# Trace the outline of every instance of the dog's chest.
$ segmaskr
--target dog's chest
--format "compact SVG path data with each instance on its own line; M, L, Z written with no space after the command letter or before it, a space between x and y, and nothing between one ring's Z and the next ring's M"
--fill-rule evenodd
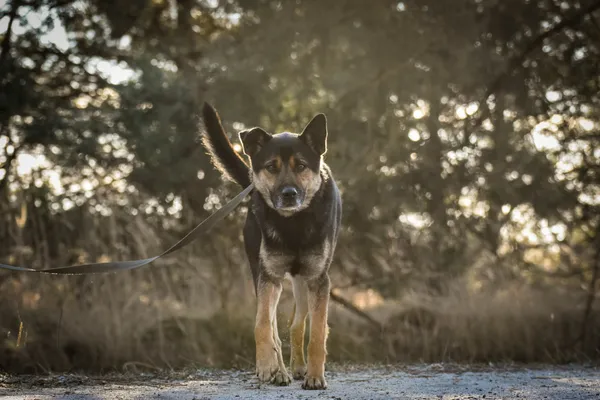
M271 275L281 279L287 272L293 276L298 275L308 278L319 276L328 266L331 254L331 244L329 238L320 231L319 227L306 221L298 222L294 224L289 224L283 229L270 225L264 227L260 251L260 258L264 268Z
M289 251L276 246L270 245L267 241L263 240L260 249L260 260L264 268L268 274L281 279L288 273L294 276L299 275L308 279L319 276L328 267L331 253L331 246L329 241L325 240L321 243L313 247L304 249L298 252Z
M260 215L261 242L259 254L262 267L269 275L278 278L283 278L286 273L302 276L308 279L321 275L330 265L332 253L332 241L330 217L325 208L321 211L321 203L316 203L311 206L311 209L290 218L284 218L278 215L272 210L265 208L261 210L265 213Z

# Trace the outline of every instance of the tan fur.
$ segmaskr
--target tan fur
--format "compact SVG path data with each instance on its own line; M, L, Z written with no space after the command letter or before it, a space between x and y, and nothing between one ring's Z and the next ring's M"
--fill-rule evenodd
M290 369L294 379L304 379L307 370L304 352L305 323L308 312L308 299L306 283L302 278L296 277L291 278L293 287L293 291L295 302L289 325L291 346L290 363Z
M317 248L309 253L301 255L300 261L304 267L302 272L302 276L308 279L320 275L325 268L327 268L329 259L331 255L331 246L330 242L326 240L326 241L322 243L322 247Z
M327 240L321 248L317 248L314 253L303 256L301 260L307 273L291 277L295 301L294 310L289 326L291 347L290 368L294 379L305 378L304 387L312 389L325 388L324 367L326 356L326 342L328 333L327 320L329 293L329 280L323 283L320 277L330 258L331 246ZM281 343L277 332L275 312L281 291L281 284L274 284L267 281L260 284L258 291L258 308L256 322L257 369L260 380L274 379L280 384L285 384L287 375L281 353ZM266 273L277 281L284 278L286 266L292 261L293 256L269 251L263 241L260 251L261 261ZM306 320L308 313L311 319L308 349L308 365L304 353L304 339Z
M276 346L277 355L277 359L280 373L280 382L277 383L281 385L285 384L285 380L289 378L289 374L287 372L283 358L282 347L282 342L279 336L278 330L278 326L276 314L276 309L275 311L275 315L273 319L272 325L273 333L273 340Z
M261 170L257 173L253 172L252 177L256 190L260 193L265 201L269 207L274 208L271 198L271 190L275 185L277 181L277 176L269 173L265 170Z
M329 296L329 284L326 289L318 292L309 291L308 299L310 316L311 320L310 327L310 337L308 347L308 362L306 378L303 387L310 389L323 389L327 387L327 383L324 376L324 371L326 355L326 343L328 332L327 320Z
M252 179L258 192L260 193L269 207L274 208L271 197L271 190L275 187L282 181L287 181L296 185L302 189L305 193L304 199L301 205L294 210L277 210L282 216L288 216L305 209L309 206L311 201L321 186L323 179L320 173L316 173L308 168L300 172L293 172L297 161L292 157L288 160L286 168L283 168L283 162L278 156L275 160L278 170L278 174L272 174L263 169L256 173L252 172Z
M323 389L328 386L324 376L326 353L326 342L328 333L327 320L329 293L329 280L317 284L311 280L319 280L330 261L333 249L328 240L310 252L300 255L298 260L302 265L302 274L292 278L295 302L289 326L290 334L290 369L294 379L304 379L303 387L307 389ZM255 335L256 339L257 370L260 381L274 380L279 384L287 384L288 375L282 360L281 341L278 335L275 311L281 290L276 284L262 282L258 290L259 304L257 314ZM252 173L252 179L256 188L270 208L275 208L271 198L272 191L283 183L294 184L304 192L304 199L300 206L292 210L277 210L282 216L288 216L307 208L323 183L321 172L315 172L308 168L301 171L297 171L298 159L296 155L287 160L275 159L276 172L272 173L264 169ZM265 273L276 281L283 279L289 266L294 260L295 256L273 251L262 241L259 251L259 258ZM306 317L310 314L311 319L307 363L304 351L304 340L306 325ZM276 232L263 232L270 237L277 240ZM311 291L308 282L315 283Z
M264 241L262 241L259 251L259 257L265 270L267 271L270 276L275 277L282 280L285 276L285 272L288 265L293 260L293 256L285 254L281 254L277 252L273 252L269 250Z
M303 171L296 174L296 182L305 192L305 197L303 202L298 211L306 208L309 206L312 199L319 189L322 183L322 178L320 173L316 173L308 168Z
M265 234L272 239L277 241L281 239L280 238L276 230L275 231L272 227L268 227L265 233Z
M257 292L258 303L255 328L256 354L256 364L257 376L261 382L271 382L281 385L289 385L291 378L285 368L281 352L281 342L278 336L277 329L273 327L276 322L276 310L280 295L282 291L282 285L268 282L263 282Z
M332 254L332 247L330 241L324 241L319 247L315 247L312 251L299 256L299 261L303 266L301 274L298 278L311 279L319 276L327 267ZM285 277L286 271L291 262L294 260L295 256L271 250L266 243L262 240L259 251L259 258L266 272L271 276L275 278L282 279Z
M327 132L325 115L321 114L314 117L300 135L286 132L272 136L261 128L253 128L239 133L243 152L249 157L251 165L254 159L263 162L268 157L272 157L265 166L255 165L257 172L235 152L214 109L205 104L204 121L209 124L202 139L214 165L227 177L245 187L252 182L268 207L275 209L273 202L288 206L275 210L283 216L290 216L309 207L324 183L329 184L333 198L323 198L325 204L334 206L335 214L321 213L322 217L333 224L327 238L315 231L323 226L309 215L308 224L301 236L303 240L317 234L325 240L321 243L308 247L304 245L296 246L285 229L285 240L291 243L281 243L284 239L276 230L280 221L265 224L264 232L257 232L262 225L248 224L244 234L256 287L257 307L255 324L256 370L259 381L289 386L292 377L287 372L282 353L282 343L279 337L276 312L282 289L282 279L294 272L292 279L295 303L289 326L291 346L290 367L295 379L304 379L303 389L325 389L327 385L324 375L328 331L327 318L330 284L328 272L340 223L341 201L335 182L327 182L330 176L329 169L321 160L326 151ZM315 172L309 168L299 168L299 163L306 163L306 157L317 160L315 155L320 155L320 161L313 168L322 170ZM307 358L304 351L304 339L308 314L311 319ZM249 235L257 236L261 241L259 249L259 260L254 259L257 241L248 242ZM272 152L261 153L259 157L254 157L272 140L281 140L272 146ZM291 186L299 192L295 198L288 197L292 192L287 189ZM294 154L283 148L289 144L292 151L300 151ZM281 154L289 154L289 159L283 160ZM311 156L305 150L315 152ZM248 223L257 222L247 218Z

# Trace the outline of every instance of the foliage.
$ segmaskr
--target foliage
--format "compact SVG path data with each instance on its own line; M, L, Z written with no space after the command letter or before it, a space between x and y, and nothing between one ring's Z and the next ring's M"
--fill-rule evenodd
M103 258L123 258L150 255L167 246L237 190L219 179L198 141L198 112L204 100L215 104L232 136L245 126L261 125L270 131L298 130L317 112L326 112L330 131L327 159L344 194L344 228L332 270L334 284L347 296L359 290L373 290L385 301L397 302L414 291L444 297L454 281L466 282L465 291L494 291L508 282L563 289L591 314L600 259L600 73L600 3L590 0L532 0L378 1L341 0L327 5L317 1L163 0L121 2L101 0L8 0L0 12L0 260L39 268ZM190 275L202 279L208 308L232 310L234 298L253 295L240 241L240 220L246 210L240 210L198 246L172 259L179 268L156 268L131 274L141 282L120 288L119 295L139 294L155 305L169 299L192 308ZM50 280L0 273L0 288L18 297L20 306L32 291L54 300L75 292L79 301L96 301L81 288L85 279ZM584 328L566 342L587 339ZM157 321L172 316L172 309L156 316ZM112 278L96 280L107 286Z

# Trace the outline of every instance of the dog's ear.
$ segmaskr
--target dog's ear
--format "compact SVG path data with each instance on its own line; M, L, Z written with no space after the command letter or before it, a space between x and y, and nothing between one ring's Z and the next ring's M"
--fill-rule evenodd
M327 150L327 121L324 114L320 113L313 118L304 129L300 136L301 139L319 155L324 155Z
M239 136L245 154L251 157L257 153L272 137L272 136L262 129L257 127L246 130L240 131Z

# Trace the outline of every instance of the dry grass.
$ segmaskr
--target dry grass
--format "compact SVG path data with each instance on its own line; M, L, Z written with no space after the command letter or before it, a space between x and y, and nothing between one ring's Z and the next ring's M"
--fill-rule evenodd
M229 222L211 232L211 240L202 242L148 268L111 275L80 277L61 277L9 274L0 274L0 370L20 372L91 370L95 371L175 368L202 366L254 368L254 294L249 269L242 253L239 224ZM578 289L553 288L537 289L527 285L472 291L463 282L454 282L442 296L408 292L402 299L385 301L374 291L340 293L383 324L381 331L335 303L331 305L329 359L334 362L386 363L412 361L496 362L509 361L536 362L559 362L600 359L600 307L596 303L584 343L579 342L585 293ZM80 251L77 260L52 259L54 265L98 259L110 254L121 259L150 256L176 239L157 222L155 227L143 218L126 215L105 218L82 213L83 217L72 218L70 232L86 232L85 237L74 235L60 245L72 249L86 247L87 253ZM287 287L278 313L285 353L289 352L286 322L291 308L291 291ZM26 265L45 265L40 252L29 251L14 262ZM188 227L167 230L187 231ZM72 253L59 251L61 257ZM60 233L60 221L54 229Z
M133 273L96 279L82 300L70 299L62 304L63 313L59 328L61 297L56 291L40 290L41 296L35 300L22 301L19 308L9 307L12 296L31 297L32 292L13 289L12 294L3 289L0 314L5 340L1 349L0 368L15 372L82 370L122 370L206 366L252 368L254 356L253 324L254 306L252 293L240 289L240 296L233 296L227 312L214 297L215 290L201 283L177 294L183 301L149 294L146 284ZM581 298L560 291L544 292L523 285L487 293L470 293L457 287L446 296L437 298L412 294L399 301L382 303L365 309L386 326L382 332L335 304L331 306L329 356L333 362L405 362L409 361L498 362L562 362L599 359L600 316L596 308L585 344L575 343L581 328ZM290 305L289 291L280 305L279 321L284 342L288 339L286 321ZM18 343L18 332L21 321L24 329Z
M543 362L558 363L600 359L600 315L597 304L587 329L585 344L580 341L583 296L557 290L536 290L526 286L509 286L501 290L471 293L459 285L442 297L433 297L413 294L396 303L385 304L372 311L385 323L385 331L376 338L363 332L356 334L354 330L344 335L346 343L363 343L362 348L377 349L377 342L381 343L377 351L368 351L358 357L371 357L373 361L419 361L432 362L443 361L466 362Z

